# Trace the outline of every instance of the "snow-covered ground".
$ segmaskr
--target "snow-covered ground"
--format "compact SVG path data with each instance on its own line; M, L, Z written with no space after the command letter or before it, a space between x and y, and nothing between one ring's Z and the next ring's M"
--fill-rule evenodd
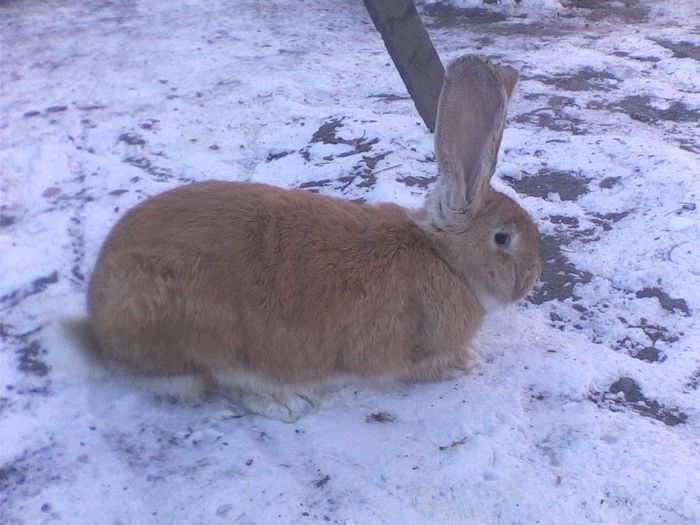
M0 522L4 524L265 524L270 523L427 524L700 524L700 280L700 17L696 0L656 1L537 0L487 5L474 1L418 4L443 62L476 50L521 71L522 82L511 108L496 184L529 210L543 232L546 269L530 300L490 317L476 344L482 360L475 372L456 381L386 388L351 387L326 397L319 412L291 425L244 414L219 396L193 407L160 400L137 385L93 369L61 327L61 319L84 315L85 285L103 237L126 209L148 196L189 181L206 179L253 180L373 202L387 200L418 207L437 174L431 142L361 2L332 0L226 1L90 0L79 2L1 1L1 233Z

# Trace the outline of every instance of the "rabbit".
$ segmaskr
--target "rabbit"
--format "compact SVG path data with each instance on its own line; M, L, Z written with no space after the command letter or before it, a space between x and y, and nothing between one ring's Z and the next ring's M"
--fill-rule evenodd
M496 66L480 55L467 55L448 65L438 106L435 148L441 176L421 209L406 209L394 204L361 204L299 190L287 190L256 183L209 181L178 187L148 199L125 214L106 238L88 285L88 322L103 362L141 377L162 379L195 393L218 389L248 411L291 423L318 407L320 397L332 383L348 378L431 381L453 378L467 372L476 362L469 345L488 311L525 297L541 274L539 233L529 214L511 199L490 186L505 123L507 105L519 77L513 68Z

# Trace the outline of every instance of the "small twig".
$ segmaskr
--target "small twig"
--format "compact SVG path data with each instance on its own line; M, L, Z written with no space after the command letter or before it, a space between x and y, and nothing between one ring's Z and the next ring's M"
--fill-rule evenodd
M317 480L313 483L316 488L321 488L325 485L330 481L330 475L326 475L321 478Z
M397 168L403 165L401 164L396 164L398 165L391 166L378 170L372 172L373 175L375 175L382 172Z
M455 448L457 447L465 444L467 439L467 435L463 438L458 440L453 440L449 445L443 446L439 446L439 450L446 450L449 448Z
M691 241L684 241L674 245L668 250L665 253L665 259L671 262L675 262L672 258L672 254L675 249L681 246L690 242Z

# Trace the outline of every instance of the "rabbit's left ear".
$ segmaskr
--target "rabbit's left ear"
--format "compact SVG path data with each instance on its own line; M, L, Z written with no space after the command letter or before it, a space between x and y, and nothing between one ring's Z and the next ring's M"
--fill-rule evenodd
M449 230L459 229L464 216L478 210L480 198L494 171L506 119L507 105L518 81L518 72L509 67L495 66L484 57L477 55L467 55L451 63L446 72L438 106L435 145L436 155L442 176L430 199L429 211L434 222Z

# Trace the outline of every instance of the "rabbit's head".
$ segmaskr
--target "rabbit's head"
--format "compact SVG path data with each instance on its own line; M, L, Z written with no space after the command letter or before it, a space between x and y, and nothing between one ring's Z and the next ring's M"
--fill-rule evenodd
M478 298L483 308L487 311L525 297L541 273L539 232L527 212L507 196L493 189L489 183L493 174L505 124L507 105L517 83L518 73L512 68L495 66L482 56L468 55L453 62L447 69L439 102L435 138L435 148L441 176L415 221L432 237L437 250L463 282Z

